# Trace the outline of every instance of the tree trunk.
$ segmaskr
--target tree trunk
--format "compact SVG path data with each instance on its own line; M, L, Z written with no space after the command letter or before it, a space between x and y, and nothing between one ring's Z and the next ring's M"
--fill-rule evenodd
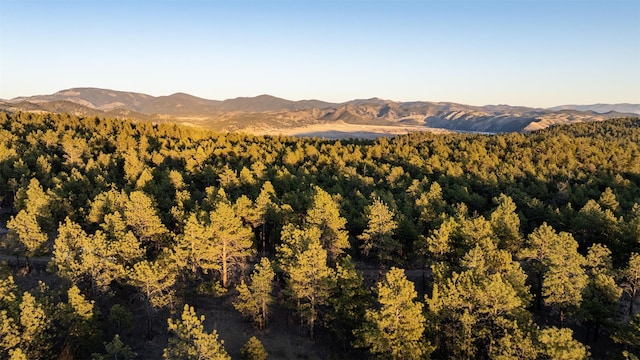
M226 245L223 245L222 254L222 276L223 288L227 288L228 277L227 272L228 271L227 266L227 264Z
M151 309L150 305L147 299L147 304L145 304L145 308L147 315L147 337L148 339L152 339L151 319Z
M543 277L541 272L537 272L537 281L538 279L536 290L536 302L537 310L541 310L542 306L542 283Z

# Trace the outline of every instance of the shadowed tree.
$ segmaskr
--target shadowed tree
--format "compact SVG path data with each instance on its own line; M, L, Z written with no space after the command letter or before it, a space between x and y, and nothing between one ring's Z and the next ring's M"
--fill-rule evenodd
M270 311L270 307L274 301L274 297L272 293L275 274L271 264L267 258L262 258L259 264L257 264L251 276L251 282L248 286L243 280L237 288L239 295L233 305L243 316L251 318L261 331L265 329Z
M254 336L252 336L242 348L241 351L242 358L246 360L265 360L268 358L268 354L265 349L261 341Z
M587 324L587 338L588 340L592 325L595 326L593 338L597 340L601 325L609 325L617 314L618 310L618 301L622 294L622 290L615 282L613 271L610 251L606 246L599 244L595 244L588 249L586 261L586 266L589 277L587 284L582 293L583 300L580 306L579 313Z
M622 286L624 290L630 297L629 311L629 315L633 315L634 309L634 303L638 293L640 292L640 254L632 253L629 259L627 267L622 270L623 281Z
M491 214L490 221L492 229L499 241L499 247L508 251L511 253L515 253L522 247L522 237L520 233L520 219L516 212L516 206L512 199L508 196L502 194L497 198L493 200L499 205Z
M176 273L174 268L169 264L160 260L153 262L145 260L135 264L133 268L129 270L128 275L130 283L138 289L138 294L144 303L147 317L147 336L151 339L151 318L154 310L173 304L174 294L173 286L176 280Z

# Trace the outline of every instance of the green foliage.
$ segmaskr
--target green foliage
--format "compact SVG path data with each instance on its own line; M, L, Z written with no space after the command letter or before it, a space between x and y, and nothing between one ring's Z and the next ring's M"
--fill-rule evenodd
M560 328L552 327L541 330L538 336L538 340L541 349L540 354L549 359L583 360L589 358L589 353L588 348L573 338L573 331L567 328Z
M242 348L241 353L243 359L248 360L265 360L268 358L268 354L265 349L261 341L254 336L252 336Z
M432 265L433 291L428 278L424 288L430 296L424 337L434 344L435 358L550 358L542 349L549 343L526 310L531 300L530 283L537 302L592 327L616 325L619 320L612 313L621 285L628 298L637 299L636 262L640 248L640 162L640 131L637 118L556 127L527 134L480 135L415 133L391 138L331 141L314 138L269 137L215 132L190 127L68 115L18 112L0 114L0 196L4 210L13 205L8 237L0 237L0 247L5 254L51 255L55 274L71 281L72 293L57 285L48 290L30 290L30 276L16 286L8 275L0 276L1 358L57 358L60 350L75 352L68 344L92 322L108 331L100 341L116 342L113 335L128 333L127 316L122 312L112 320L96 316L98 303L102 309L129 296L133 286L140 294L149 318L156 310L185 302L185 296L201 294L183 290L216 284L218 290L239 285L255 253L271 259L288 285L283 294L311 330L321 322L339 335L361 327L367 311L379 311L347 254L354 256L354 263L361 264L359 249L383 265ZM43 310L47 321L42 336L48 345L22 343L21 303L24 291L34 294L33 308ZM349 336L336 335L345 351ZM242 293L251 294L253 282L247 282ZM454 305L455 311L444 309L444 299ZM513 257L520 254L525 273ZM359 242L350 249L348 239ZM94 317L89 318L92 300Z
M320 242L316 240L311 242L305 250L297 254L291 267L287 268L287 290L292 299L296 301L296 307L301 317L307 324L311 338L313 338L314 331L314 327L320 316L320 307L327 304L334 284L334 272L327 265L327 252L321 247Z
M168 346L164 349L163 356L164 359L173 359L196 360L204 359L217 360L222 360L231 359L223 347L223 342L218 340L218 336L215 330L211 333L206 332L203 327L204 315L198 318L193 307L185 305L181 318L177 320L168 319L168 330L174 334L169 339Z
M369 256L372 252L377 257L381 264L389 261L401 250L401 246L394 237L394 232L398 227L397 223L394 219L394 214L385 203L378 198L374 198L373 203L365 208L368 220L368 225L364 232L357 238L363 242L361 248L365 256Z
M629 259L628 264L622 271L623 282L622 286L625 292L630 296L629 315L633 315L633 306L638 293L640 293L640 254L636 253L632 253Z
M344 341L345 346L353 340L353 331L361 326L365 318L365 310L371 306L372 300L369 290L364 287L364 281L363 276L356 268L354 263L349 256L344 256L339 259L336 265L336 278L335 285L329 298L330 308L324 319L328 322L328 327L341 339Z
M274 296L272 295L275 273L271 264L267 258L262 258L259 264L256 265L254 271L251 276L251 282L248 286L244 281L236 288L239 294L233 305L243 316L251 318L262 331L266 326L271 305L274 303Z
M306 224L317 227L321 231L320 240L323 247L327 251L329 258L333 261L349 247L348 235L345 229L346 219L340 216L339 205L327 192L316 186L314 188L315 194L313 197L311 208L307 211Z
M423 304L414 300L418 296L411 282L407 280L403 269L391 268L383 281L379 282L377 286L379 310L366 310L366 321L363 327L357 331L357 335L360 339L358 345L368 348L371 354L390 359L418 359L428 355L428 349L422 338L425 327L425 319L422 313Z
M630 317L629 321L625 324L617 331L612 335L612 338L615 342L623 345L625 349L624 352L629 354L629 351L633 351L636 354L640 353L640 313L636 313L634 316ZM626 357L633 358L633 353L630 353L630 356L624 356Z
M515 211L516 211L516 206L511 197L502 194L497 198L493 200L499 205L491 214L490 220L492 229L499 241L499 247L505 249L511 253L516 253L522 245L522 237L520 233L520 219Z
M253 248L253 234L251 230L243 224L241 219L230 204L225 201L220 201L209 215L210 224L207 231L212 234L213 250L213 258L216 270L220 271L222 279L222 285L226 288L228 287L230 275L235 271L237 267L243 265L247 258L254 255L255 251Z
M131 360L135 358L137 354L131 350L130 346L127 345L122 342L119 335L117 333L111 342L104 344L106 350L106 354L98 354L96 353L92 354L92 360Z
M109 314L108 319L110 328L114 334L121 334L130 331L133 326L133 314L123 306L119 304L114 304L109 310Z
M35 215L31 214L24 210L21 210L18 214L10 219L7 223L7 227L9 230L8 239L22 247L26 256L29 257L34 256L37 252L41 250L47 240L47 236L41 229Z

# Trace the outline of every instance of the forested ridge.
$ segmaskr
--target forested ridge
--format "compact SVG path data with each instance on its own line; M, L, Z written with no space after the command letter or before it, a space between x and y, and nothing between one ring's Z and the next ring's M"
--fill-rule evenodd
M320 350L308 358L467 359L533 359L636 358L640 353L640 186L640 120L633 118L558 126L527 134L514 133L494 135L413 133L392 138L330 141L316 138L269 137L217 132L190 127L67 115L0 112L0 193L7 231L0 239L0 359L109 359L160 358L172 359L285 358L290 354L273 342L273 335L293 327ZM241 316L252 328L229 336L215 329L220 308L228 319ZM407 274L424 270L420 287Z

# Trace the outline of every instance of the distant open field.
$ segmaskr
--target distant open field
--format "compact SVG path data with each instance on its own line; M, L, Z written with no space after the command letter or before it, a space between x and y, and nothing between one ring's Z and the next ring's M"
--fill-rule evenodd
M258 135L274 135L297 136L314 137L330 139L342 139L351 138L374 139L383 136L389 137L419 131L423 131L441 133L451 132L449 130L425 127L426 126L395 126L373 125L350 124L340 121L332 123L307 125L300 127L265 129L257 129L247 128L242 131Z

